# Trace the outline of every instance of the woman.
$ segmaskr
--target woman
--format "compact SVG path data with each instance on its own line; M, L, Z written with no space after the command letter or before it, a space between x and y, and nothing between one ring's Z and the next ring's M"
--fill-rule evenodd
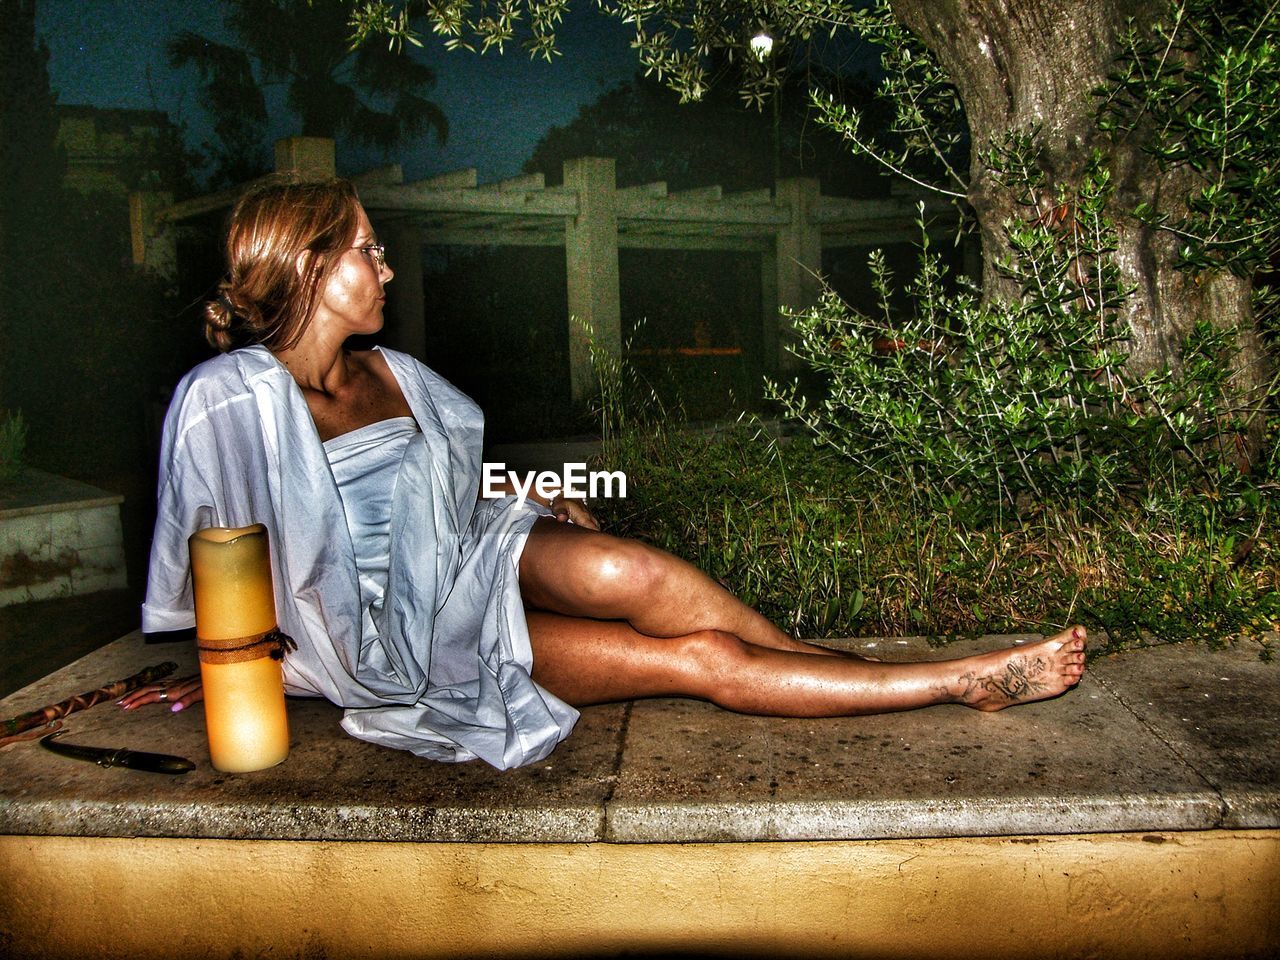
M956 701L985 711L1060 694L1077 683L1084 669L1085 631L1078 626L1038 643L951 661L891 665L844 655L795 640L685 562L641 543L604 535L583 503L560 498L478 500L482 419L474 404L421 364L392 350L348 350L347 338L383 327L384 288L394 275L350 184L274 181L247 192L233 211L227 240L228 276L206 311L208 337L223 354L197 367L180 383L165 424L157 522L143 622L147 631L184 629L194 625L186 538L199 527L267 524L281 628L299 644L283 663L289 693L324 696L346 709L342 726L358 737L445 761L479 757L498 767L515 766L542 758L572 729L578 705L651 696L695 696L746 713L795 716L862 715ZM197 678L145 687L123 700L126 710L160 700L179 710L201 698Z

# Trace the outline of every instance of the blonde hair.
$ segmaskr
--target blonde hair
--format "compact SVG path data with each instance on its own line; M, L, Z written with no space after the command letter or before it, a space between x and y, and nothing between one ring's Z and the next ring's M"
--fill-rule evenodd
M359 227L359 201L352 183L341 179L303 182L287 176L269 178L254 185L239 198L231 213L226 240L227 275L218 285L218 296L205 305L205 336L213 347L224 352L243 345L262 344L273 350L291 347L299 341L314 313L324 285L355 238ZM298 257L308 254L306 270L298 270Z

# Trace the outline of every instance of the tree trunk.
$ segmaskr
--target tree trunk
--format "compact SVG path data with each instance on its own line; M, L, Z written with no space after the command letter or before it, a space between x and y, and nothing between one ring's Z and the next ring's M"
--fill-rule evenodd
M1001 185L985 162L986 148L1010 130L1040 129L1038 140L1050 193L1077 183L1095 147L1108 156L1115 189L1109 212L1118 232L1116 259L1124 285L1135 288L1122 311L1129 330L1130 369L1140 374L1167 364L1179 369L1183 342L1197 320L1207 318L1218 325L1239 327L1230 387L1233 403L1251 411L1260 408L1270 372L1269 359L1253 318L1250 282L1224 271L1196 276L1175 267L1179 241L1167 232L1149 229L1131 215L1141 200L1177 217L1194 185L1189 172L1174 170L1162 173L1142 147L1141 130L1119 143L1110 142L1094 122L1099 101L1090 92L1105 83L1119 50L1117 39L1129 18L1149 24L1164 12L1166 6L1156 0L891 0L895 15L931 49L956 85L966 113L973 142L968 198L980 227L986 264L1009 253L1002 222L1032 216L1013 191ZM984 293L990 299L1017 295L993 269L984 272ZM1255 417L1241 453L1249 457L1262 437L1262 417Z

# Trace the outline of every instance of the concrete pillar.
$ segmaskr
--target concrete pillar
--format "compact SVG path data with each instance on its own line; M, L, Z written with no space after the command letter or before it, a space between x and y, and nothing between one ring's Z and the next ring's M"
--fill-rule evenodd
M399 221L385 230L379 230L379 238L386 244L388 264L396 274L386 289L388 300L385 327L380 341L387 346L407 353L419 359L424 359L426 339L424 280L420 230L411 222Z
M778 290L778 258L776 249L770 249L762 253L760 274L761 308L759 342L759 365L763 374L774 375L780 371L781 329L785 321L780 315L780 306Z
M820 195L820 181L810 178L792 178L778 181L775 188L774 205L787 209L790 215L789 222L778 230L772 266L775 296L779 306L795 310L805 309L817 303L821 294L821 234L819 226L811 222L810 213ZM773 341L772 357L766 357L766 369L772 358L780 370L796 369L799 361L785 348L789 338L789 327L778 312L774 310L771 331L767 325L762 340L766 346ZM767 278L763 288L769 287Z
M157 213L172 204L172 196L166 192L132 192L129 196L129 211L132 255L133 263L148 270L176 288L177 278L177 256L175 230L171 225L157 221Z
M564 186L578 193L578 215L566 223L566 252L568 307L570 318L570 384L572 398L578 400L594 391L595 381L590 361L589 344L593 340L597 347L614 356L621 356L621 334L617 224L615 201L615 161L610 158L583 157L566 161L564 165Z
M334 141L329 138L307 137L290 137L277 140L275 144L275 169L277 173L295 173L306 180L323 180L336 176L335 151Z

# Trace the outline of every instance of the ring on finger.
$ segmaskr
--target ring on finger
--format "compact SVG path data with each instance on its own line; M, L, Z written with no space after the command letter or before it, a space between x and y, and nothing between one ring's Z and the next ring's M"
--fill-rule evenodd
M168 690L160 690L158 696L159 700L162 702L167 702L169 698Z

